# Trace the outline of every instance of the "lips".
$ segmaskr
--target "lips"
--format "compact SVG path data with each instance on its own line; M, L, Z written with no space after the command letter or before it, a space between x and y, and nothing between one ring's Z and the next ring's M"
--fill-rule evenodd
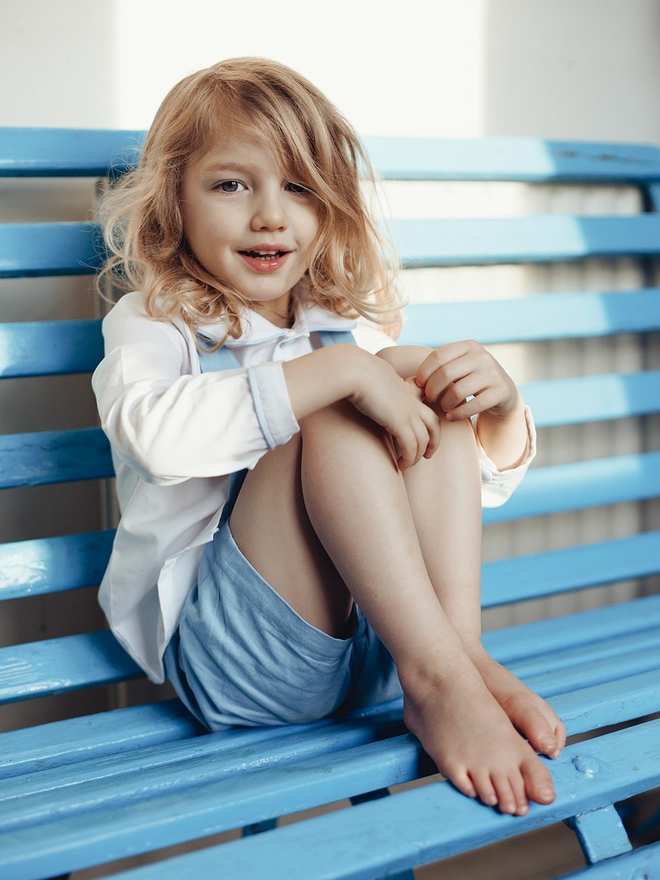
M243 260L252 268L259 272L274 272L282 266L291 252L291 251L277 247L259 247L254 249L237 251Z

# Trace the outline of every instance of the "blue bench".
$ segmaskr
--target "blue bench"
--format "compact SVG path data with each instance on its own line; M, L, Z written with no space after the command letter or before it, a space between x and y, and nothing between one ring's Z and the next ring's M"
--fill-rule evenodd
M243 827L243 837L113 876L125 878L350 878L411 877L413 867L565 820L574 829L585 853L587 879L649 876L660 870L660 844L633 850L614 805L660 786L660 720L648 719L660 710L660 595L645 595L631 601L489 632L484 639L491 653L552 703L573 736L590 733L593 738L569 744L559 760L550 763L558 794L555 804L533 808L525 818L505 816L462 796L447 783L438 780L389 795L387 788L434 773L415 739L403 729L399 703L301 727L202 733L177 700L134 706L0 734L0 876L5 880L38 880ZM660 150L651 147L545 142L529 139L455 141L373 138L366 143L381 176L395 181L463 180L627 184L642 188L646 210L638 216L585 217L546 215L502 219L398 220L392 225L404 267L561 262L593 257L631 256L644 262L660 254ZM635 291L554 293L496 302L467 302L409 306L402 341L434 345L469 335L485 343L528 342L652 333L660 329L660 289L646 287ZM660 531L646 531L628 537L488 562L483 569L483 605L493 607L660 573ZM484 513L485 523L501 522L654 498L660 496L660 451L533 468L509 504ZM126 681L141 674L107 630L0 648L0 700L2 704ZM131 132L0 129L0 176L97 177L120 172L135 158L125 146L142 136ZM111 548L111 530L17 542L0 546L0 599L14 599L98 585ZM540 428L641 417L660 411L660 371L548 380L527 385L524 390ZM98 426L73 430L10 434L0 438L0 489L112 477L108 445ZM0 377L21 377L90 372L103 354L98 320L0 324ZM101 257L93 223L8 223L0 226L0 278L94 273ZM277 817L348 798L354 806L275 828Z

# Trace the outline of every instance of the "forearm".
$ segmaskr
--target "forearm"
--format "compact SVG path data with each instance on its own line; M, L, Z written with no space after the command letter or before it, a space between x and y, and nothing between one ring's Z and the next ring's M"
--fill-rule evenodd
M350 344L334 344L319 349L307 355L283 363L284 374L294 415L299 420L352 395L356 388L359 365L362 360L373 356Z
M505 414L498 415L490 411L481 412L478 417L477 424L477 435L482 446L487 455L500 470L506 470L516 467L522 463L528 446L528 431L524 403L522 397L518 391L516 403L512 410Z

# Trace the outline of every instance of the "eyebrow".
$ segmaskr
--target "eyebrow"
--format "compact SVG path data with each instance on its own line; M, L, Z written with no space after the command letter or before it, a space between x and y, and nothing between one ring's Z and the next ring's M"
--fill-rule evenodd
M202 168L204 173L209 173L223 171L241 173L250 173L251 169L247 166L232 162L226 162L218 161Z

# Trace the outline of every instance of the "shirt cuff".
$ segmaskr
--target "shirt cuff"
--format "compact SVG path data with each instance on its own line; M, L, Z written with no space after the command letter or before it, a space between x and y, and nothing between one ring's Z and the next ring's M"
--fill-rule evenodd
M525 406L524 412L527 431L527 442L523 458L520 464L515 467L500 471L495 463L488 457L479 440L476 430L477 416L472 418L472 422L477 438L481 473L482 491L482 502L484 507L494 507L503 504L510 496L522 480L531 462L536 454L536 432L530 408Z
M248 379L257 418L267 444L270 450L289 441L294 434L300 430L292 408L281 362L269 362L248 368Z

